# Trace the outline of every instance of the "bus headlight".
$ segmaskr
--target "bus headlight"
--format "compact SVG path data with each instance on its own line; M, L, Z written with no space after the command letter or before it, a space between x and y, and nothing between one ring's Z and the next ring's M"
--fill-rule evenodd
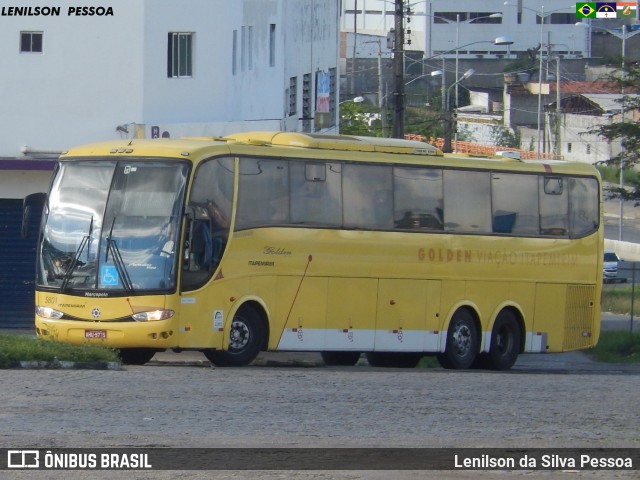
M63 317L64 313L53 309L49 307L36 306L35 311L36 315L44 318L53 319L59 319Z
M159 309L161 310L158 310L136 313L131 316L134 320L142 322L147 321L157 321L172 318L175 312L172 310Z

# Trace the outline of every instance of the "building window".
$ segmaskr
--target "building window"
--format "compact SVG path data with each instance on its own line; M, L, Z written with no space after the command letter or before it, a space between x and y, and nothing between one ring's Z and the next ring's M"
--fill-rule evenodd
M274 68L276 62L275 58L276 54L276 24L270 24L269 39L269 66Z
M591 154L591 144L586 144L586 154Z
M235 75L237 74L237 70L238 44L238 32L237 30L233 30L232 49L232 74Z
M23 31L21 34L20 53L43 53L43 32L32 32Z
M246 71L247 67L247 27L242 25L241 30L241 54L240 63L242 72Z
M290 77L289 96L289 113L288 111L289 116L293 116L297 114L297 77Z
M572 149L572 143L567 143L567 153L571 153Z
M536 14L536 22L539 26L541 23L550 24L560 24L569 25L575 23L575 15L572 13L552 13L544 16L544 21L540 14Z
M247 44L248 64L248 70L253 70L253 35L254 33L253 26L248 26L247 33L247 38L248 46Z
M170 78L177 78L192 77L193 49L193 33L180 33L170 32L168 35L168 49L167 76Z

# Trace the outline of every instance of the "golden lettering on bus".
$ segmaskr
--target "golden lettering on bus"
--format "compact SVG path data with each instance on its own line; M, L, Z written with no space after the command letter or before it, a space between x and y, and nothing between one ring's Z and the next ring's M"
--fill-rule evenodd
M421 248L418 251L418 257L420 261L425 261L443 263L470 263L472 260L472 250L456 249L449 249L431 248L427 249Z
M418 260L422 262L439 263L472 263L500 265L520 265L543 266L574 266L578 265L578 256L574 254L539 252L522 252L507 250L476 250L464 249L420 248L418 251Z

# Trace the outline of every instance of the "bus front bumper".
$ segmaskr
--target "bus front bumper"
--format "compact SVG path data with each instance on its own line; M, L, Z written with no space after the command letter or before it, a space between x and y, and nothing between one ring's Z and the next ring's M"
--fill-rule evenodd
M40 338L81 345L88 344L96 344L114 348L150 348L165 349L174 347L178 345L178 337L174 322L170 319L158 321L140 322L90 322L47 319L36 316L35 325L37 334Z

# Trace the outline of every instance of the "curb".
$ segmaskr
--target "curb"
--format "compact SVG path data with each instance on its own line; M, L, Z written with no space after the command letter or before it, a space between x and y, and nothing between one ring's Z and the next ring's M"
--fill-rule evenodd
M18 361L10 362L7 368L10 369L26 369L33 370L37 369L60 370L78 370L82 369L93 370L123 370L121 362L81 362L61 361L56 360L52 361Z

